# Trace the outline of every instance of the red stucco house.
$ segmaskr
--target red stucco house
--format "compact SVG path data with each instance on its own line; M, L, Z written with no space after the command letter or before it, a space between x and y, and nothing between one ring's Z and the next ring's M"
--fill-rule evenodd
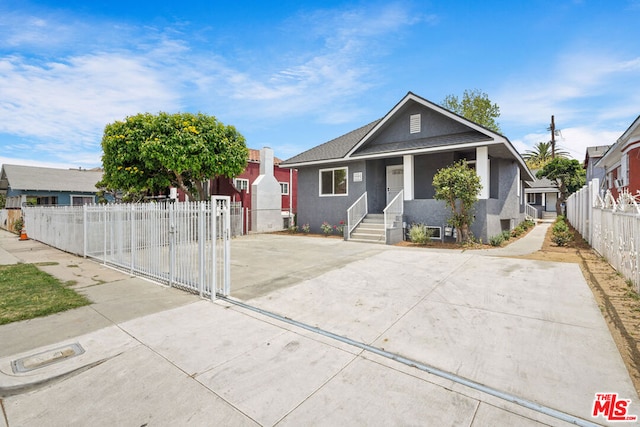
M616 200L621 191L625 189L634 196L640 196L640 116L638 116L628 129L618 139L615 144L610 147L601 159L594 166L604 168L604 185L600 185L605 191L609 189Z
M252 230L251 223L251 187L260 174L260 150L253 149L249 149L249 156L247 166L243 173L232 179L222 177L214 179L210 181L210 195L223 195L230 196L232 202L237 202L241 204L243 211L244 223L243 232L246 233ZM294 223L294 219L297 211L297 170L280 167L281 159L274 157L274 176L279 183L281 188L282 206L282 228L285 228ZM186 196L180 191L178 191L178 200L184 201Z

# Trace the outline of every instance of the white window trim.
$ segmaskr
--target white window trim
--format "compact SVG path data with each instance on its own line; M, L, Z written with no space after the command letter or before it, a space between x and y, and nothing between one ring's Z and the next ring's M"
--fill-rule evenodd
M287 182L279 182L281 189L281 195L289 195L289 183ZM286 191L283 191L283 188L286 188Z
M318 173L319 187L318 189L319 197L339 197L348 196L349 185L348 181L349 173L348 166L342 167L330 168L320 169ZM335 171L338 170L345 170L346 190L344 194L337 194L333 193L329 194L322 194L322 173L329 171ZM335 187L335 183L333 183L332 188Z
M240 182L246 182L246 191L248 195L250 191L248 190L250 189L249 180L244 178L235 178L234 181L234 185L240 190L242 190L242 186L238 186L237 183Z

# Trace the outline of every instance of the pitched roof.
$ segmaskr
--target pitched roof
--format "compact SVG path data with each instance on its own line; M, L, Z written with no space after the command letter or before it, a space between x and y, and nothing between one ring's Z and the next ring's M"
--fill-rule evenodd
M248 161L251 162L260 163L260 150L253 149L249 149L249 156ZM277 165L283 162L281 159L274 156L274 165Z
M443 150L463 145L467 147L490 145L490 150L499 157L508 157L516 159L525 178L534 178L521 156L506 137L412 93L408 92L384 117L325 143L317 146L282 162L281 166L288 167L296 167L315 164L332 163L343 160L371 157L384 157L388 153L405 154ZM398 113L410 102L414 102L431 110L435 113L446 117L459 125L453 127L448 134L396 142L369 144L384 128L396 118Z
M378 119L368 124L339 137L312 148L283 162L284 164L293 163L302 163L343 158L371 129L379 123L382 119Z
M89 192L94 193L98 191L95 184L102 179L103 172L98 170L62 169L4 164L0 176L0 190L5 190L9 187L14 190L58 191L63 192Z

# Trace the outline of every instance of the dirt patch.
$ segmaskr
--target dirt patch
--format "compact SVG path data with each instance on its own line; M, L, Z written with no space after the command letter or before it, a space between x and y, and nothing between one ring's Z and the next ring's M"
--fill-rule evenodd
M640 297L633 289L632 285L621 276L605 259L598 255L582 237L571 227L575 239L568 246L558 247L551 241L552 227L550 227L546 234L542 249L532 254L515 258L519 258L559 262L575 263L579 264L585 278L591 289L629 373L637 393L640 394Z

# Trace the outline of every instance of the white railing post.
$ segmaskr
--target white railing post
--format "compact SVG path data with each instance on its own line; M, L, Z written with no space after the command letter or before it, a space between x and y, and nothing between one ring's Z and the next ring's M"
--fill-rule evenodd
M368 213L368 205L367 192L365 192L347 209L347 239L349 239L352 232L355 228L364 218Z
M400 190L400 191L383 210L384 219L385 239L385 244L386 242L387 228L392 228L391 225L396 221L398 216L403 216L404 200L404 190ZM389 218L394 217L396 218Z

